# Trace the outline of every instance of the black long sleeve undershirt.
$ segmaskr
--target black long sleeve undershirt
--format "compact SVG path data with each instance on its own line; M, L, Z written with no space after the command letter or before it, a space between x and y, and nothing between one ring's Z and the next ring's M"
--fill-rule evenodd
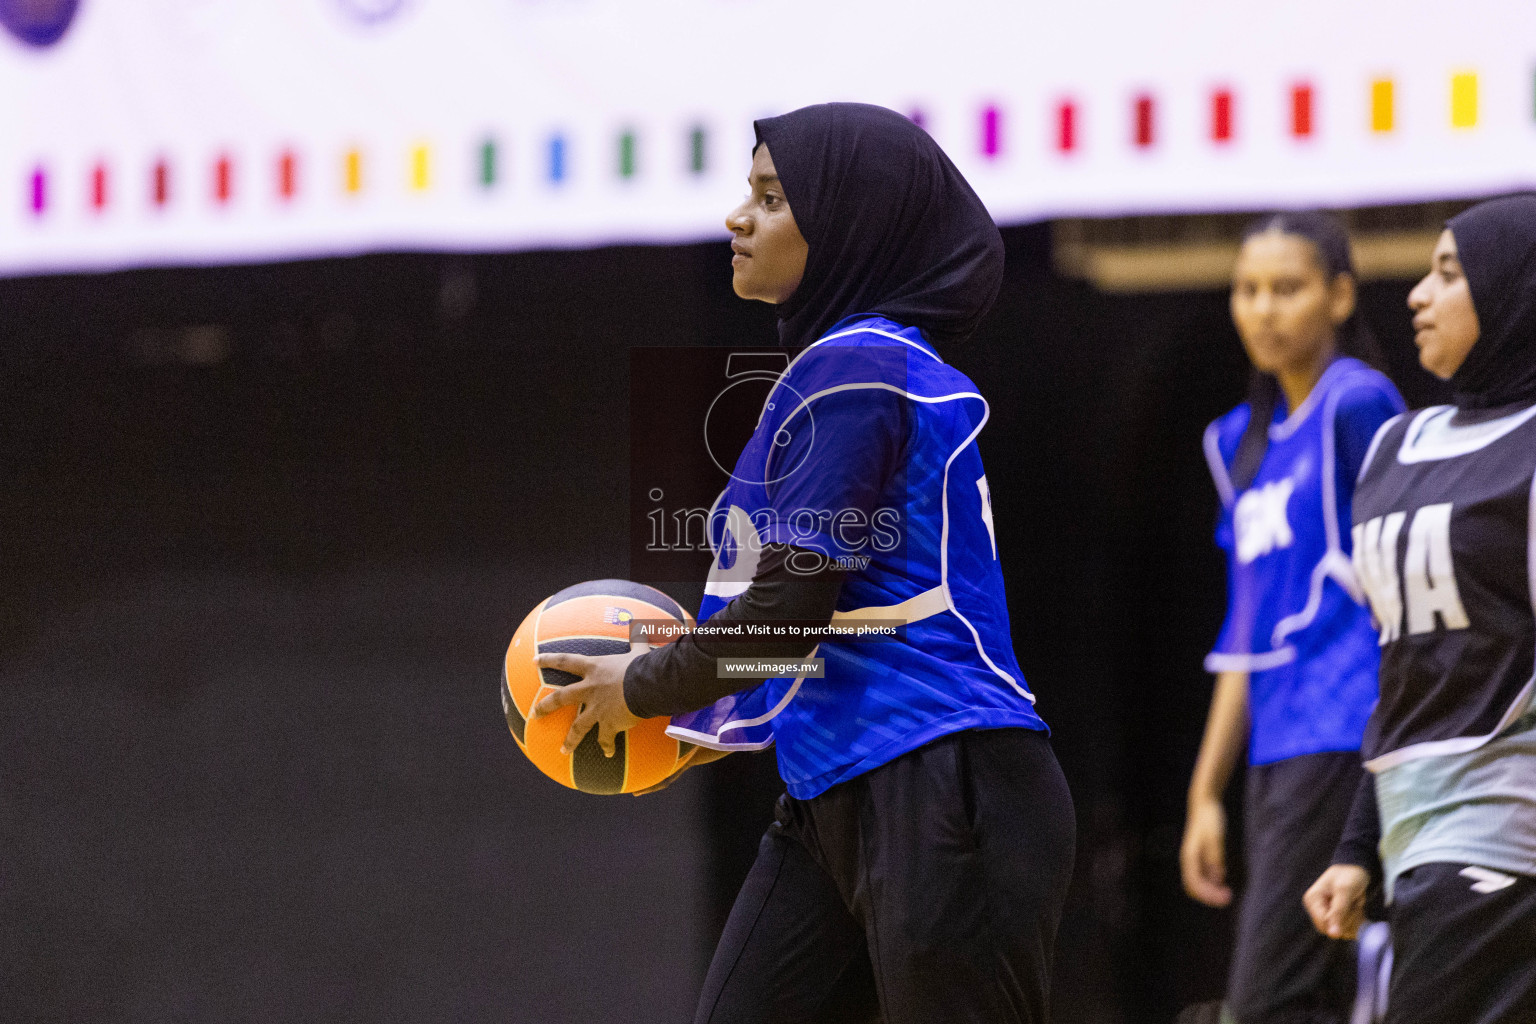
M702 640L690 633L674 642L644 654L630 663L624 677L624 699L631 713L643 718L682 714L703 708L723 697L762 681L749 678L717 679L717 657L784 659L805 657L816 646L817 640ZM744 625L788 620L824 625L830 622L847 572L825 563L818 571L807 573L789 567L790 556L802 549L782 544L764 545L758 568L749 587L709 620L718 625ZM807 560L797 559L797 567Z
M1379 854L1381 835L1381 825L1375 786L1375 775L1365 771L1357 788L1354 800L1342 834L1332 858L1332 864L1352 864L1365 868L1371 877L1373 885L1379 884L1384 876Z

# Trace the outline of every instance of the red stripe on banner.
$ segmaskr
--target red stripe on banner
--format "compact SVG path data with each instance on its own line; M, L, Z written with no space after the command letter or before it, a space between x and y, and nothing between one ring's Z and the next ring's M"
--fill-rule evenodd
M1312 136L1314 131L1313 109L1314 101L1313 87L1308 83L1299 83L1293 86L1291 94L1292 134L1298 138L1307 138Z
M103 211L107 206L109 197L108 186L108 172L105 163L98 163L92 170L90 178L90 205L97 212Z
M233 170L231 158L226 155L221 155L216 162L214 173L214 198L220 204L225 204L231 199L233 186Z
M286 150L279 156L277 171L277 189L279 197L285 200L290 200L294 198L297 192L297 159L295 153L291 150Z
M1057 110L1057 149L1064 153L1070 153L1076 148L1077 108L1076 104L1070 100L1064 100L1059 103Z
M1134 123L1133 132L1134 144L1139 148L1149 148L1155 143L1155 105L1153 97L1149 94L1144 93L1137 96L1133 103L1133 117Z
M1212 111L1211 134L1214 142L1225 143L1232 141L1234 131L1233 94L1229 89L1217 89L1212 96Z
M170 169L166 160L160 159L154 166L152 172L152 202L159 207L163 207L168 204L170 196Z

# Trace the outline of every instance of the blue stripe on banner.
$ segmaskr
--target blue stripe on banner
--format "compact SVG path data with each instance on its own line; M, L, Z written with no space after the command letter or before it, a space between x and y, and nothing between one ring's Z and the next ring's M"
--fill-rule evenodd
M551 137L549 147L549 176L552 183L562 183L566 175L566 142L564 136L559 133Z

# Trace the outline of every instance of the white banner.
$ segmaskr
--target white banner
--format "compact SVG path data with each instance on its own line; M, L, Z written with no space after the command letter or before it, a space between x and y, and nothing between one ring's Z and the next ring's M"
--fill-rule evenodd
M1294 0L1264 7L1212 0L944 0L147 0L0 0L0 274L176 263L223 263L400 249L490 250L724 237L723 216L743 193L753 118L832 98L880 103L918 117L955 159L1002 223L1047 217L1413 201L1536 187L1536 5L1527 0Z

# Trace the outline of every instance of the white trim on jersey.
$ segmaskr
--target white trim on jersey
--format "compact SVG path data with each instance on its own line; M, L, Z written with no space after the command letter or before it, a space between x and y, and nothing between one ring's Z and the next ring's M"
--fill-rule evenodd
M1367 469L1371 464L1376 453L1387 432L1408 413L1404 412L1393 416L1381 425L1373 437L1357 473L1356 480L1357 484L1362 480Z
M947 610L948 604L944 594L944 587L932 588L895 605L881 606L870 606L847 611L834 611L831 622L854 620L903 620L909 624L920 621Z
M1329 378L1338 367L1349 368L1348 364L1336 359L1330 363L1301 404L1279 424L1271 424L1268 428L1268 436L1271 441L1282 441L1288 438L1303 425L1313 409L1324 394L1328 394L1331 400L1334 396L1327 390L1333 386Z
M1289 646L1283 649L1259 654L1232 654L1212 652L1207 655L1204 661L1204 667L1207 672L1216 673L1227 671L1236 671L1257 672L1279 667L1295 660L1297 656L1297 649Z
M941 489L942 523L940 552L941 560L941 585L949 609L971 632L978 652L982 658L997 675L1006 680L1021 695L1034 704L1037 698L1030 691L992 661L983 648L979 634L972 623L961 614L953 599L948 582L948 554L947 543L949 531L948 480L950 467L955 458L964 450L973 443L990 417L990 407L978 394L983 406L983 415L981 421L966 439L954 450L946 461Z
M1432 425L1431 421L1439 417L1445 417L1447 421L1459 410L1453 406L1437 406L1428 408L1417 414L1405 434L1397 456L1399 463L1406 465L1455 457L1479 450L1512 432L1536 415L1536 404L1526 409L1499 419L1480 424L1457 427L1445 425L1446 434L1460 432L1464 435L1459 440L1454 437L1442 440L1421 442L1418 437Z
M835 385L806 397L783 419L786 424L817 399L835 393L854 390L884 390L924 404L941 404L952 400L973 399L981 402L983 410L981 422L947 458L941 485L941 507L942 511L940 585L895 606L861 609L856 612L834 613L834 621L839 614L874 617L883 612L892 618L903 617L894 613L900 608L925 609L932 605L935 592L941 593L944 605L909 621L927 618L944 610L952 612L972 634L978 654L993 672L1006 681L1022 696L1033 704L1038 698L992 661L983 648L979 633L957 608L949 591L947 542L949 531L948 488L949 469L955 458L973 442L990 417L990 406L977 392L962 392L939 396L922 396L883 382ZM718 738L726 732L764 724L782 712L797 693L804 680L802 676L796 678L789 690L771 710L754 719L729 722L711 735L673 726L666 728L667 735L719 750L762 750L774 743L771 738L759 743L727 744ZM820 339L806 350L825 341L858 333L870 333L900 341L942 363L938 357L905 338L873 328L858 328ZM780 384L802 355L803 351L780 377ZM716 509L724 495L723 491L715 502Z
M1320 609L1325 580L1332 578L1358 604L1364 605L1365 597L1354 571L1352 561L1339 550L1329 550L1314 568L1311 576L1307 603L1301 611L1281 619L1272 630L1272 647L1278 648L1291 635L1311 625Z
M1327 369L1301 405L1282 424L1270 426L1269 435L1271 442L1287 440L1303 425L1321 400L1324 422L1321 429L1322 459L1319 469L1325 533L1325 554L1311 570L1307 602L1301 610L1277 621L1270 637L1272 650L1261 654L1212 652L1205 661L1206 671L1260 671L1289 663L1296 658L1296 649L1284 646L1288 637L1310 626L1320 611L1325 583L1331 577L1357 604L1365 604L1365 597L1350 559L1344 555L1338 521L1336 431L1337 410L1344 396L1352 391L1356 383L1378 389L1375 379L1341 361L1334 361ZM1226 508L1234 506L1236 498L1235 488L1219 448L1218 422L1211 422L1203 435L1203 446L1217 490ZM1386 426L1378 429L1365 460L1367 464Z
M1520 691L1493 730L1486 735L1426 741L1403 747L1365 762L1364 767L1374 774L1406 762L1432 756L1465 753L1478 749L1494 739L1529 710L1533 693L1536 689L1536 677L1532 677Z
M1351 560L1343 554L1338 521L1337 487L1336 420L1338 406L1350 389L1348 377L1330 391L1323 407L1321 483L1326 544L1326 551L1311 573L1307 602L1301 611L1281 619L1272 630L1271 647L1279 649L1289 635L1304 629L1312 623L1320 610L1325 582L1330 577L1358 604L1365 605L1365 596L1356 576ZM1315 386L1308 400L1319 391Z
M983 413L981 420L961 444L954 449L946 460L941 485L941 520L940 567L941 583L948 608L971 631L978 654L992 671L1007 682L1022 696L1034 703L1037 699L1028 689L992 661L985 651L978 632L970 621L958 610L949 591L947 542L949 533L948 482L950 468L956 457L974 442L990 417L990 406L980 394L973 392L964 392L932 397L912 394L904 389L882 382L869 382L857 384L843 384L817 392L806 398L785 419L786 423L812 402L824 396L839 392L857 390L882 390L902 395L910 400L928 404L939 404L954 400L973 399L982 403Z
M857 327L831 335L827 335L808 346L806 351L828 341L861 333L868 333L894 340L914 348L938 362L944 362L939 356L911 340L894 333L871 327ZM786 375L793 366L793 361L785 371ZM804 351L794 360L798 362Z
M723 725L712 735L669 725L665 731L671 738L686 740L715 750L732 751L762 750L772 745L774 741L772 736L763 741L752 743L728 743L718 738L727 732L745 729L764 724L784 710L795 696L806 678L802 675L795 678L789 689L775 706L756 718L730 721ZM807 657L814 657L819 649L819 644Z
M1202 442L1206 458L1220 499L1225 507L1230 508L1235 504L1236 498L1235 489L1226 465L1220 451L1219 440L1218 421L1214 421L1207 425Z

